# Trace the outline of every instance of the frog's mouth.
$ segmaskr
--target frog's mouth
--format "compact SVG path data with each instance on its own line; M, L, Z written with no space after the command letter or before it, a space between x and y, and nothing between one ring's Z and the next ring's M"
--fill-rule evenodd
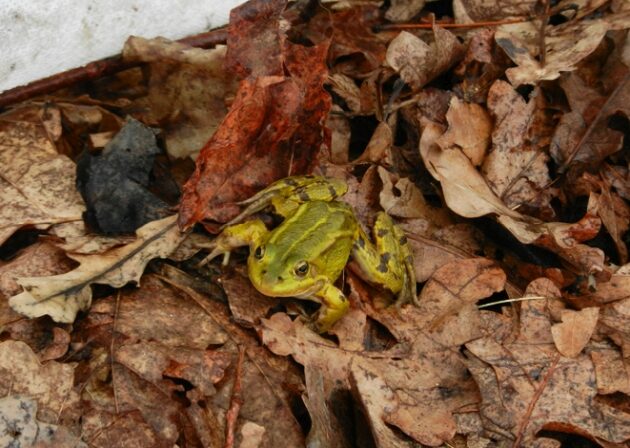
M296 294L296 293L292 294L293 297L301 299L309 299L311 298L318 292L322 289L324 285L324 281L322 280L318 280L315 282L308 288L304 291Z

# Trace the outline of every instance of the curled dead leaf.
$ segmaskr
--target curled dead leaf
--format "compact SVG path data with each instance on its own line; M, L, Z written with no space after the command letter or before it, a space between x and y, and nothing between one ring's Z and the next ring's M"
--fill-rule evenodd
M91 285L96 283L109 285L115 287L121 287L132 281L138 283L146 265L152 258L165 257L175 250L185 236L178 231L175 215L146 224L137 231L137 241L98 255L71 255L71 258L80 263L79 267L67 273L49 277L18 278L18 283L24 288L23 292L10 298L9 303L14 310L29 317L48 315L57 322L72 323L78 312L89 308L92 297Z

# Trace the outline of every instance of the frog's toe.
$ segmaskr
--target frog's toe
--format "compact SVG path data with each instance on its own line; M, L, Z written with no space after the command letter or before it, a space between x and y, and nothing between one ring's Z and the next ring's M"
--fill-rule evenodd
M197 264L198 268L207 264L215 258L221 255L223 255L222 265L226 266L229 262L231 251L224 248L219 244L215 244L208 248L213 250L202 260Z

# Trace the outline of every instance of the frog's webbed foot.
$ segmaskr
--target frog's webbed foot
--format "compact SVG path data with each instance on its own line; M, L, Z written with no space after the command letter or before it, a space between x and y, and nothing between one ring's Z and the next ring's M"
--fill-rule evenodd
M347 185L343 180L318 176L305 175L288 177L275 182L255 195L239 203L247 206L240 214L224 226L227 226L240 221L244 218L262 210L269 206L273 206L275 212L285 218L292 214L300 203L317 200L322 201L332 201L346 193Z
M222 232L209 244L204 248L211 249L210 254L203 259L199 264L199 266L206 264L213 259L222 254L224 266L228 264L231 252L234 248L245 246L250 246L260 240L268 231L264 224L260 219L256 219L224 228Z
M308 321L308 325L315 331L319 333L323 333L327 331L339 320L346 314L349 307L349 302L341 290L327 282L322 289L315 294L316 298L321 304L320 308L317 313L315 319Z
M397 294L396 306L400 306L406 303L412 303L417 304L415 271L413 264L413 258L404 232L394 224L391 218L385 212L380 212L377 217L373 231L376 248L361 229L353 249L353 257L358 262L363 278L375 284L380 285Z

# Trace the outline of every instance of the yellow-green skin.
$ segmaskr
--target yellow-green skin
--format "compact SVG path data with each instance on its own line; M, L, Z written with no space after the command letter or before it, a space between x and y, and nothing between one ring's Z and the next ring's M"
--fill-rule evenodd
M240 246L249 245L248 270L249 278L258 291L270 297L294 297L322 303L314 325L319 332L326 331L345 314L349 306L347 298L334 284L346 265L350 254L357 263L364 278L371 283L381 286L398 295L397 304L416 301L413 261L405 235L384 212L379 213L373 229L375 244L371 242L362 229L349 205L335 199L347 192L347 185L342 180L313 176L293 176L276 182L244 202L248 207L236 218L230 222L212 244L213 249L207 260L224 253L224 265L228 261L230 250ZM232 224L270 205L285 219L279 226L269 232L260 219L249 220L239 224Z

